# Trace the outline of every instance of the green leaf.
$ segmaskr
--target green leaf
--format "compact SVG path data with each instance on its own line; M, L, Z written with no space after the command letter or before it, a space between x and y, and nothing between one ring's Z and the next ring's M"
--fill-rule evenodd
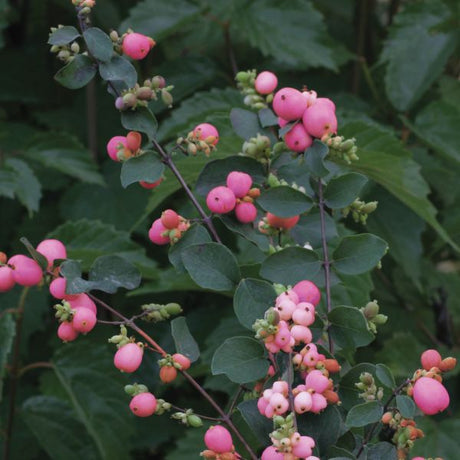
M208 232L202 225L194 224L187 230L177 243L170 247L168 255L169 259L171 263L175 268L177 272L182 273L186 272L184 265L182 261L182 251L188 247L195 244L202 243L207 243L212 242L211 238Z
M297 224L291 230L291 235L297 243L303 246L307 242L311 244L313 248L319 248L322 244L320 218L319 209L315 208L307 215L301 216ZM326 232L326 239L328 242L338 236L336 225L334 220L327 212L325 216Z
M268 238L256 229L253 225L249 224L243 224L238 221L234 216L225 215L221 215L219 218L227 228L233 232L238 234L247 240L255 244L262 251L267 251L269 248L269 243Z
M307 211L313 207L313 202L311 198L304 193L289 186L280 186L276 187L273 187L263 192L256 202L265 210L278 216L283 218L295 216Z
M262 133L262 130L257 114L248 110L237 108L233 108L230 113L230 119L233 129L237 135L246 140L256 136L258 133Z
M55 74L54 79L63 86L70 89L78 89L84 87L92 80L96 73L96 67L93 61L88 56L82 55L76 55L72 61L64 66Z
M1 317L0 318L0 403L2 399L3 387L3 380L8 360L8 356L12 348L14 336L15 336L16 330L15 322L11 314L7 314L0 310Z
M394 377L391 371L386 365L382 364L377 364L376 367L376 375L380 382L388 388L392 389L396 387L396 385Z
M311 2L300 0L281 1L269 0L256 0L256 1L240 4L236 14L232 19L231 25L236 28L236 33L239 37L246 36L252 46L258 49L266 56L272 56L281 63L302 68L311 67L324 67L335 71L340 60L339 53L335 51L338 46L329 36L322 16L313 6ZM299 46L299 43L309 44L307 46ZM342 50L342 56L346 55L346 51Z
M324 161L329 151L328 147L323 143L319 140L315 139L311 147L307 149L304 155L306 165L313 176L322 178L329 174L329 171L325 165Z
M53 357L54 369L59 380L66 392L79 421L83 424L96 445L101 458L110 458L114 460L126 460L129 456L129 439L133 431L129 416L128 399L123 397L122 390L127 381L113 366L113 351L109 351L107 347L91 342L86 338L80 338L78 342L68 344L64 347L60 347Z
M267 108L259 110L258 114L260 125L265 128L265 127L276 126L278 125L278 119L277 117L271 109Z
M436 209L428 199L427 196L430 191L428 186L420 173L420 167L411 157L410 153L404 149L399 141L392 135L383 129L359 122L348 125L341 130L343 136L356 138L359 149L358 153L360 160L352 163L351 168L369 177L381 185L428 223L438 232L442 239L457 249L455 244L436 219Z
M328 318L331 324L330 331L333 341L342 348L353 350L358 347L366 346L374 339L374 335L368 330L367 323L361 311L353 307L342 306L338 306L331 311L328 315Z
M324 193L325 204L332 209L340 209L345 207L352 203L358 197L360 192L367 181L367 178L361 174L355 173L349 173L333 179L328 184Z
M207 163L198 178L196 186L196 192L205 197L212 188L222 185L225 185L228 174L233 171L245 172L251 176L255 184L261 184L265 181L265 176L262 165L254 159L248 157L236 156L231 156L224 159L215 160Z
M49 38L47 43L51 45L61 46L66 45L70 43L80 36L79 32L75 27L71 26L65 26L58 29L50 34Z
M372 401L352 407L350 411L348 412L345 423L349 427L363 427L369 424L374 423L380 421L381 417L383 414L383 409L380 403L376 401Z
M400 111L408 110L419 100L443 71L445 65L450 55L454 52L456 44L456 34L454 30L446 33L433 32L432 28L450 17L449 10L441 0L433 0L429 2L417 2L405 5L401 12L395 15L393 24L390 28L389 37L382 52L381 61L388 63L385 78L385 86L386 92L393 106Z
M319 271L321 267L321 263L316 253L310 250L298 247L288 247L269 256L262 264L260 274L265 278L275 283L279 283L287 285L293 285L302 280L313 278Z
M182 260L187 271L191 277L199 286L217 291L232 291L240 279L240 271L236 259L230 250L222 244L210 242L212 243L195 244L185 248L182 252Z
M397 452L396 447L388 442L379 442L372 445L368 445L367 454L367 460L397 460Z
M109 36L100 29L95 27L90 27L83 32L83 36L90 54L99 61L106 62L110 61L114 52L113 49L113 43Z
M39 264L42 269L42 270L46 270L48 265L48 261L46 257L36 250L35 248L26 237L22 237L21 236L20 241L26 248L32 258Z
M195 361L200 357L200 351L196 342L189 330L185 317L179 317L171 320L171 332L173 337L177 352L182 354L190 359L191 363Z
M358 234L344 237L333 253L333 267L340 273L347 275L356 275L369 271L375 267L386 252L388 248L386 242L377 236L370 234Z
M396 405L399 411L404 418L408 418L413 419L415 413L416 407L414 402L413 399L407 396L403 395L397 395L396 398Z
M102 79L108 81L120 81L124 83L127 88L133 88L137 81L137 74L136 70L132 64L126 59L120 56L116 55L111 58L109 62L104 62L100 63L99 68L99 72Z
M77 419L75 414L68 403L52 396L35 396L27 399L23 404L21 412L21 417L36 437L43 450L48 454L49 458L58 460L64 458L70 460L79 460L83 458L90 460L96 460L99 458L96 446L88 435L82 423Z
M145 0L138 3L130 9L128 18L120 25L119 30L124 31L131 28L137 32L148 35L159 41L164 39L180 29L189 22L193 20L200 12L199 8L188 1L184 0L171 0L167 2Z
M248 278L241 280L234 294L233 305L236 316L242 325L251 330L256 319L264 317L264 313L274 304L276 297L276 292L271 284L261 280Z
M269 363L264 356L265 351L263 346L259 342L252 338L248 337L234 337L226 340L216 351L212 359L211 370L213 375L225 374L231 381L241 384L255 381L267 375Z
M158 127L158 123L155 117L149 108L141 107L133 111L131 110L122 112L121 117L121 122L124 128L128 130L134 131L138 131L147 135L150 140L154 138Z
M125 188L131 184L141 181L145 181L151 183L155 182L161 178L165 167L157 155L152 152L146 152L145 154L131 158L123 162L121 170L121 185Z
M257 407L257 400L254 399L241 402L237 407L243 418L246 422L248 426L255 435L260 443L263 445L266 445L269 435L273 430L273 423L266 417L261 415Z

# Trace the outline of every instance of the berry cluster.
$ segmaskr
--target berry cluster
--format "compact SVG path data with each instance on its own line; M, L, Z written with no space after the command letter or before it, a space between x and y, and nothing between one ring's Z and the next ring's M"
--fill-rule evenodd
M182 236L184 232L188 230L190 226L190 222L175 212L174 210L168 209L163 212L160 218L157 219L153 222L148 234L150 239L153 243L158 245L175 244Z
M185 371L189 369L191 365L190 359L180 353L176 353L172 355L166 355L158 361L160 368L160 374L159 372L160 380L164 383L169 383L175 380L177 376L177 371L181 370Z
M230 433L225 427L218 425L212 426L205 432L204 441L207 449L201 452L201 456L206 459L225 460L237 460L241 458L239 454L235 452L232 437Z
M246 71L238 72L235 78L239 89L245 95L244 100L245 104L257 110L259 110L267 107L267 104L272 102L273 98L273 92L276 88L278 84L278 80L275 74L269 71L264 71L258 74L253 70L251 71Z
M192 131L190 131L186 137L179 137L177 140L177 145L181 147L184 153L195 156L201 150L208 158L212 151L216 149L216 146L219 141L219 134L217 129L212 124L206 123L201 123L195 127Z
M142 137L140 133L135 131L131 131L125 136L115 136L111 138L107 144L107 152L110 158L114 161L124 161L134 156L136 156L142 153L140 149L141 149Z
M257 210L254 204L254 199L260 196L260 190L257 188L252 188L253 181L250 175L246 173L237 171L233 171L228 174L226 181L226 186L219 186L212 189L207 195L206 202L209 209L216 214L227 214L234 210L237 220L243 223L250 223L255 221L257 217Z

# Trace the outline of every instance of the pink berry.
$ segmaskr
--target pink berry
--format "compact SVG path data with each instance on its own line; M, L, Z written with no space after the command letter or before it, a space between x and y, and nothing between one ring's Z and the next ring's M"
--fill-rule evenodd
M161 178L157 181L152 183L144 181L140 181L139 184L144 188L149 189L153 189L157 187L163 180L163 178Z
M263 452L261 458L261 460L284 460L284 458L285 458L283 453L279 453L274 446L268 446Z
M438 351L433 349L429 349L422 353L421 358L421 363L424 369L428 371L433 367L439 367L440 364L442 360L442 358Z
M275 215L271 213L267 212L266 216L267 222L270 226L281 229L289 229L295 226L299 220L300 216L295 216L286 218L282 218Z
M334 112L336 111L336 107L334 103L331 99L327 98L317 98L315 102L315 104L321 104L330 109Z
M130 57L135 60L140 60L146 57L146 56L155 44L155 43L151 38L141 34L133 32L134 33L128 33L123 39L122 48L124 54Z
M293 289L297 294L301 302L308 302L312 304L316 307L320 301L321 295L320 291L315 284L308 280L304 280L297 283L293 288Z
M281 129L282 128L288 124L289 122L289 121L282 119L284 118L278 117L278 125L279 125Z
M129 373L136 371L139 367L142 361L143 355L143 347L141 347L135 343L129 343L119 348L114 357L114 363L115 367L121 371Z
M231 435L227 429L222 426L216 425L209 428L205 434L204 439L205 444L208 448L216 453L222 453L231 452L233 445L233 443Z
M253 182L251 176L243 172L233 171L228 174L226 181L226 184L228 188L232 190L236 198L241 198L246 196L251 188Z
M320 412L327 407L327 402L326 398L322 395L318 393L313 393L312 396L312 403L311 412L315 413L319 413Z
M296 308L296 304L292 301L290 299L286 299L286 300L279 302L275 308L278 312L281 320L288 321L292 318L292 315Z
M289 389L287 382L283 380L273 382L272 391L276 393L280 393L287 397Z
M25 286L32 286L36 285L40 283L43 277L42 270L36 261L26 256L22 255L15 255L8 260L8 264L13 268L13 276L16 283Z
M220 214L225 214L231 212L235 208L236 202L236 198L232 190L227 187L223 186L218 186L210 191L207 196L206 201L208 207L213 213Z
M153 394L149 392L145 392L134 396L131 401L129 406L134 415L141 417L147 417L153 415L155 412L157 404L157 400Z
M305 380L305 384L308 389L313 389L317 393L322 393L328 388L329 384L329 379L322 374L320 370L314 370L308 374Z
M300 325L295 325L291 327L291 335L297 343L310 343L313 339L311 330L308 327Z
M162 223L164 227L171 230L177 228L180 222L180 217L174 210L168 209L164 211L163 212L161 216L161 223Z
M4 265L0 267L0 292L5 292L10 290L15 284L14 273L12 269L8 266Z
M310 410L312 406L312 398L310 393L306 391L302 391L296 395L294 399L294 403L295 411L300 414L301 414Z
M40 253L45 256L48 262L48 269L51 268L55 260L60 259L67 259L67 253L66 249L64 245L61 241L54 239L48 239L43 241L37 246L36 250Z
M307 132L304 127L301 123L296 123L285 135L284 139L286 144L289 149L295 152L303 152L312 145L313 141L311 137Z
M276 334L275 338L275 342L278 346L282 347L285 345L290 343L291 335L290 331L287 327L285 328L280 328Z
M158 245L164 245L170 243L170 239L168 235L164 236L164 234L168 232L168 230L163 224L160 219L156 219L153 223L149 231L148 235L150 240L154 243Z
M254 204L249 202L242 202L235 205L235 214L238 221L244 224L254 222L257 217L257 210Z
M287 299L297 304L299 301L298 295L291 289L291 290L286 291L277 296L275 304L275 306L277 306L282 302Z
M95 304L87 294L83 293L76 295L67 295L63 298L70 303L72 309L86 308L92 311L96 316L97 312L97 308Z
M292 453L297 457L299 457L303 459L312 455L312 450L315 446L315 442L311 437L305 436L301 436L299 440L294 447L293 446Z
M262 397L258 399L257 406L259 411L261 415L265 415L265 413L266 409L269 404L269 402L264 398Z
M107 152L110 158L114 161L120 161L119 154L119 149L123 150L128 147L127 146L127 138L124 136L113 136L109 141L107 145Z
M432 415L442 411L448 407L450 400L448 392L442 384L436 380L428 377L420 377L415 383L413 390L413 398L416 404L425 415Z
M73 316L72 325L75 330L81 333L87 333L91 331L95 327L97 320L96 315L93 311L89 309L84 307L79 307L81 308L77 308Z
M209 138L214 138L214 140L212 140L212 144L215 145L218 143L219 139L219 134L217 129L212 125L208 123L203 123L196 126L193 131L194 135L198 137L201 140L205 140Z
M315 91L311 90L309 91L303 91L302 94L305 98L307 102L307 107L309 107L316 103L317 98L317 94Z
M269 71L263 71L256 76L255 83L255 88L258 93L264 95L272 93L276 88L278 84L278 80L275 74Z
M57 278L56 278L50 283L49 288L50 293L54 298L59 299L63 299L66 295L66 286L67 282L65 278L59 277Z
M69 342L73 341L78 337L79 333L79 332L75 330L70 322L62 322L59 327L57 333L58 337L63 341L65 342Z
M185 370L184 371L189 369L191 365L191 363L190 359L185 356L184 355L179 353L176 353L172 355L173 361L181 365L181 370Z
M335 113L330 108L327 104L318 104L318 102L304 111L302 119L303 124L307 132L313 137L320 138L329 133L337 133L337 121Z
M295 324L303 326L309 326L314 323L315 318L314 311L313 313L304 309L298 309L298 308L293 312L292 316L292 320L293 320Z
M293 88L286 87L281 89L274 94L273 104L273 108L276 114L277 115L285 120L290 121L296 120L302 117L303 114L307 107L307 102L300 91Z

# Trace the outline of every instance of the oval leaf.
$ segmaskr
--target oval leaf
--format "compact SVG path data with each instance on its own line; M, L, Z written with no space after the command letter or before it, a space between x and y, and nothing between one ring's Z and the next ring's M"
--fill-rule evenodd
M99 66L99 71L101 78L107 81L119 81L124 82L127 88L133 88L137 81L137 73L133 65L126 59L122 57L117 55L118 56L113 56L109 62L102 62Z
M369 424L373 423L378 422L383 414L383 409L380 403L376 401L369 402L352 407L347 415L345 423L348 427L363 427Z
M65 26L58 29L54 32L49 35L48 44L52 45L61 46L66 45L73 41L80 36L79 32L75 27L71 26Z
M72 61L60 69L54 76L55 80L63 86L70 89L78 89L87 85L96 74L96 67L92 60L88 56L80 55L76 55Z
M158 123L155 117L149 108L142 107L132 111L131 110L122 112L121 117L121 123L125 129L134 131L138 131L147 135L149 139L153 139L157 131Z
M330 181L326 188L324 195L326 205L332 209L338 209L346 207L354 201L359 195L362 188L366 183L367 179L364 175L357 173L350 173L341 176Z
M380 382L388 388L395 388L396 385L394 377L391 371L386 365L382 364L377 364L376 367L376 375Z
M313 176L318 177L325 177L329 172L329 171L324 164L324 161L329 151L328 147L325 144L318 140L315 140L312 145L312 146L307 149L304 155L306 164L309 170Z
M288 186L277 186L269 189L261 194L261 196L257 199L257 203L265 210L278 216L284 218L295 216L307 211L313 207L313 202L310 197L309 197L300 191Z
M233 108L230 113L230 119L233 129L237 135L246 140L250 139L251 137L255 137L258 133L262 131L257 114L248 110L237 108Z
M161 178L165 167L157 155L151 152L146 152L145 154L131 158L123 162L120 177L122 186L125 188L131 184L136 183L140 181L144 181L152 183L155 182Z
M416 408L415 404L412 398L409 397L404 395L397 395L396 398L396 404L399 411L404 418L408 418L412 419L414 416Z
M171 333L173 337L177 352L182 354L190 359L191 363L195 361L200 357L200 352L197 344L190 332L185 317L178 317L171 321Z
M100 29L95 27L91 27L84 31L83 34L89 53L95 58L100 61L105 62L109 61L112 57L113 53L113 43L109 36Z
M255 339L248 337L233 337L225 341L216 351L212 360L211 369L213 375L225 374L231 381L241 384L255 381L266 376L269 366L269 362L264 357L265 350L263 346Z

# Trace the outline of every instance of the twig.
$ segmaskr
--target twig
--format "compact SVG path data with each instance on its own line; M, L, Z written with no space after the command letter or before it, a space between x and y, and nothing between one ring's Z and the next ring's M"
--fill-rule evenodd
M290 409L293 415L293 418L294 428L296 432L298 431L296 413L294 403L294 397L292 389L294 376L293 367L292 356L292 352L289 353L288 374L288 392L290 407Z
M233 411L240 396L244 390L244 387L241 385L240 384L232 399L230 403L229 408L227 411L227 414L230 418L232 415Z
M224 420L220 418L211 417L200 414L193 412L193 414L203 419L217 422L221 422ZM171 407L176 410L180 412L184 412L185 413L187 409L181 408L175 405L171 404Z
M224 37L227 51L232 71L233 75L234 78L238 72L238 68L234 51L232 44L232 42L230 32L230 23L227 21L226 23L222 25L224 33Z
M23 367L18 370L18 378L22 377L24 374L30 370L40 368L52 368L54 367L52 363L50 362L34 362Z

